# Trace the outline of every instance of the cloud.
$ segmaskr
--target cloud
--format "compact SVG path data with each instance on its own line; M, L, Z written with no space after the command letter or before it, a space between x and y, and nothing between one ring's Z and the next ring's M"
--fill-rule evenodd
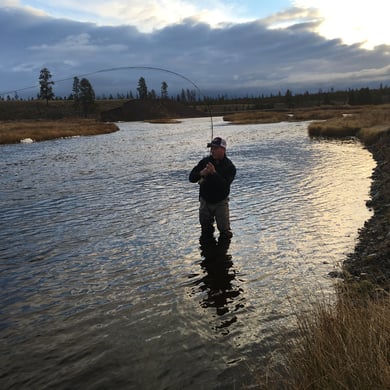
M318 10L311 8L307 9L303 8L294 8L296 7L278 12L268 17L263 19L263 22L267 24L271 29L282 29L287 28L293 26L300 26L309 24L313 24L313 26L317 26L321 24L322 19L321 15Z
M358 45L346 45L339 39L328 40L313 32L319 22L313 20L313 11L293 9L271 19L225 25L216 29L193 18L184 19L182 23L170 25L149 33L140 32L137 28L129 25L115 26L105 26L37 15L20 9L0 9L0 32L7 38L2 45L2 61L0 65L0 90L5 93L37 85L40 69L47 67L51 72L55 81L69 79L74 76L87 75L97 94L122 93L131 90L135 93L137 79L143 75L155 90L159 91L161 81L167 81L171 93L174 86L185 89L192 86L169 73L163 74L153 71L125 69L103 73L95 71L120 67L154 67L167 69L182 74L198 85L204 94L252 94L259 95L289 88L294 92L317 89L362 87L382 82L387 83L390 46L381 46L371 50L364 50ZM57 95L66 96L71 92L71 82L56 82L54 90ZM296 21L285 28L268 28L289 20ZM32 90L28 91L33 97L37 91Z
M390 43L390 32L386 27L388 23L388 0L379 0L361 1L351 0L335 1L313 0L294 0L295 6L308 11L315 11L320 22L313 31L318 33L328 39L332 39L341 37L344 43L348 44L361 43L364 48L371 49L378 45L385 43Z
M41 12L45 10L46 16L59 17L64 17L74 20L85 22L93 22L99 25L132 25L137 27L141 32L150 32L174 24L182 23L186 19L190 17L195 20L204 22L214 27L225 22L236 22L248 20L240 14L245 11L245 8L237 5L235 1L231 2L219 0L200 0L196 1L190 0L133 0L129 1L119 0L109 2L101 0L63 0L57 3L53 6L52 0L41 0L39 3L39 8L29 8Z

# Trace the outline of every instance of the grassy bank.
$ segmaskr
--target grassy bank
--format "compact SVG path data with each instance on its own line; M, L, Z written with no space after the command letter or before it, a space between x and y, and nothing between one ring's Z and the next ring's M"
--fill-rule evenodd
M99 135L100 134L110 133L118 130L118 127L112 123L106 123L91 119L75 119L69 120L51 120L19 121L10 121L0 122L0 144L18 143L25 139L30 139L34 141L40 141L66 137Z
M235 124L255 124L270 123L290 121L293 122L300 121L321 120L325 120L333 118L342 118L344 114L351 115L361 112L363 108L359 107L336 106L324 106L322 107L308 108L304 109L276 110L264 110L244 111L231 113L223 116L223 120Z
M363 107L359 110L339 116L335 116L325 121L319 122L314 122L310 124L308 130L310 136L321 137L335 137L339 138L346 137L359 137L366 145L374 143L383 133L390 129L390 105L384 105L382 106Z
M351 389L390 389L390 298L381 296L374 299L350 286L343 286L338 289L336 303L332 305L321 302L317 302L312 306L312 310L303 314L296 313L298 332L296 339L287 342L285 349L284 361L277 369L271 368L259 381L259 388L266 389L287 389L294 390L309 389L328 390Z
M189 116L195 111L190 108L169 101L165 105L157 100L147 101L132 101L116 99L118 100L97 100L88 114L88 119L83 119L79 111L71 100L60 100L50 101L48 105L42 100L22 101L0 101L0 144L17 143L28 138L35 141L40 141L66 137L97 135L115 131L119 129L114 123L106 123L126 120L121 118L113 119L102 119L104 115L113 110L129 116L139 116L139 119L125 119L129 120L147 120L153 123L178 123L179 121L173 118L179 118Z
M298 322L301 339L292 346L290 356L291 366L293 370L289 373L295 388L341 389L390 389L390 297L378 297L374 298L363 295L361 290L357 291L348 286L340 289L336 305L317 304L310 315L304 315L298 316Z

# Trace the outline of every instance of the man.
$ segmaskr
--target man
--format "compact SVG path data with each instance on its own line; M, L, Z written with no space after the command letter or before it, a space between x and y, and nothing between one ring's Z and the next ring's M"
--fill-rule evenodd
M208 145L211 149L210 156L203 158L192 170L189 176L190 182L194 183L198 182L200 186L199 193L200 206L199 211L199 219L201 226L201 242L214 240L214 220L220 233L219 241L224 240L230 241L232 234L230 226L229 205L229 200L230 186L236 175L236 168L230 159L226 157L226 141L220 137L216 137Z

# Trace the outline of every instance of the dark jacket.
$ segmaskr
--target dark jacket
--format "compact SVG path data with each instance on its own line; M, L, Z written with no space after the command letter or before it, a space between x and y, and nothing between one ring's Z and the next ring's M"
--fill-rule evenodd
M200 185L199 196L203 198L208 202L212 203L216 203L227 198L230 192L230 185L234 179L236 174L236 168L230 159L225 156L222 160L218 161L214 160L211 155L202 159L192 170L189 176L189 180L194 183L199 182ZM204 169L209 161L213 163L216 169L216 174L201 178L200 171Z

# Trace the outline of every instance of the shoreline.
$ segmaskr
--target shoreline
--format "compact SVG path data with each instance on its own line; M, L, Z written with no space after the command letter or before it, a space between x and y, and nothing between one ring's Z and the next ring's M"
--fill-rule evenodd
M118 126L114 123L108 122L103 122L93 119L67 119L65 120L31 120L9 121L0 121L0 144L13 144L20 143L24 140L29 140L29 142L38 142L62 138L80 136L91 136L111 133L119 130Z
M347 281L350 280L368 283L367 288L373 290L382 289L387 292L390 292L390 187L390 131L385 132L373 143L368 144L362 141L367 150L371 152L376 163L373 173L370 191L370 200L365 203L374 213L359 231L358 237L358 241L353 252L349 254L343 264L344 277Z

